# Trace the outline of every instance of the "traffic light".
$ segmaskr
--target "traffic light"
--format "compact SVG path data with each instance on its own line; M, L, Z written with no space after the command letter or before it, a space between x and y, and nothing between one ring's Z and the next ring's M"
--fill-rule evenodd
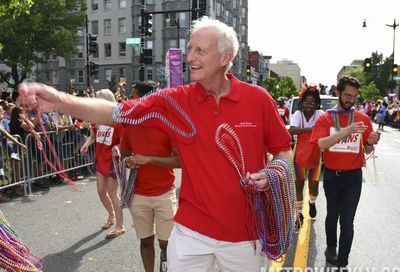
M151 36L152 36L152 21L153 15L151 14L145 14L144 31L144 33L146 37Z
M198 0L192 0L192 20L197 20L198 18L198 14L196 10L198 7Z
M99 73L99 65L93 62L88 62L89 70L89 75L91 76L98 75Z
M200 11L199 12L199 16L200 18L206 15L207 7L207 0L199 0L199 7Z
M368 72L371 71L372 66L372 62L371 58L365 58L364 65L364 72Z
M89 34L88 35L88 50L90 56L90 54L94 54L94 55L98 53L98 47L97 40L97 36Z
M393 76L396 76L398 73L398 65L397 64L393 64L392 66L392 70L391 71Z
M246 76L251 76L251 67L252 66L248 65L246 67Z
M152 64L153 60L153 58L152 49L143 49L143 52L141 54L141 58L140 62L146 64Z

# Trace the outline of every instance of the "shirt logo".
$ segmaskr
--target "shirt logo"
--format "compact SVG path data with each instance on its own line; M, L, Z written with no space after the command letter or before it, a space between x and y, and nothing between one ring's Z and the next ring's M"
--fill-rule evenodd
M250 127L254 127L252 128L256 127L256 124L252 122L244 121L246 122L240 122L240 123L235 125L236 128L241 128Z

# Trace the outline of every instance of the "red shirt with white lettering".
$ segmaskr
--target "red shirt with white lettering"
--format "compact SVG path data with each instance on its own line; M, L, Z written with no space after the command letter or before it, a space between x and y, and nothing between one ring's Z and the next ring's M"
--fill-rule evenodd
M199 82L179 87L175 90L170 89L160 91L168 93L188 115L196 128L196 135L192 138L186 138L168 128L168 130L175 140L180 154L182 169L182 183L180 193L179 208L175 217L176 222L204 235L218 240L235 242L252 240L256 237L250 237L247 227L247 219L249 215L249 207L245 196L239 182L240 178L235 169L218 147L215 140L216 131L219 125L226 123L230 125L239 137L243 151L246 171L252 173L257 172L265 167L265 150L275 155L282 151L290 150L291 138L276 109L275 102L266 90L258 86L248 84L238 80L233 75L227 74L232 83L229 93L221 97L218 104L213 96L205 91ZM152 96L135 109L129 117L134 118L142 117L153 111L161 113L169 120L179 128L189 132L190 127L182 116L164 99L159 96ZM157 119L149 122L165 129L167 128ZM114 121L123 121L114 114ZM142 124L147 125L147 121Z
M120 137L122 136L123 128L122 124L115 124L111 126L101 125L96 126L92 126L92 132L96 137L96 172L104 176L109 177L113 176L112 153L112 147L120 143Z
M333 152L329 149L323 151L323 157L326 167L333 170L349 170L358 169L363 166L363 157L364 155L363 148L369 135L372 131L372 125L369 117L365 114L358 111L354 111L354 122L364 122L364 124L368 126L367 130L362 135L356 132L340 142L346 142L350 144L359 140L359 152L357 153L346 152L346 150L339 152ZM311 143L317 144L318 139L328 137L333 130L334 126L333 120L330 112L326 112L318 118L312 133L310 140ZM348 127L348 122L349 114L339 114L339 118L341 127ZM361 135L361 139L357 139L360 137Z

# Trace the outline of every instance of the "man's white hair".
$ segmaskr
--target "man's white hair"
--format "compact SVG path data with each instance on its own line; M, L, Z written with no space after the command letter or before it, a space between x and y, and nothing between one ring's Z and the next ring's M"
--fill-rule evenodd
M216 29L219 34L218 48L221 53L229 52L233 52L233 57L228 66L227 67L226 71L228 71L232 65L232 60L236 57L238 50L239 44L238 40L237 35L233 27L231 27L220 21L205 16L193 22L191 29L191 36L195 33L200 30L208 28L212 28Z

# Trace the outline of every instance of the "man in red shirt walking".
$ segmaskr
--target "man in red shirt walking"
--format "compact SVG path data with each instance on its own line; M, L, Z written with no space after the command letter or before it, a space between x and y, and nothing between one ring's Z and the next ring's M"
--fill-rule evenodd
M173 219L177 209L174 182L175 178L173 168L180 167L179 157L177 149L173 146L171 138L164 132L158 128L145 128L140 125L137 126L129 125L125 127L120 146L122 158L129 156L128 164L132 167L137 167L137 173L135 181L134 193L130 209L134 224L137 237L140 239L140 250L143 264L146 272L154 271L155 252L154 245L155 234L157 236L160 248L160 272L167 271L167 247L169 237L174 225ZM155 88L147 82L142 82L135 85L133 89L133 98L143 97Z
M289 125L289 117L290 113L289 109L285 104L284 98L283 97L279 97L277 100L277 108L278 112L282 119L285 125Z
M361 169L364 163L364 153L371 153L374 147L378 142L380 137L380 133L373 130L369 117L365 114L358 111L354 110L353 106L357 100L360 85L356 78L345 76L339 79L337 86L336 95L339 99L338 105L328 111L317 119L310 141L318 145L322 152L325 164L325 170L323 184L327 201L327 214L325 224L326 238L327 247L325 253L326 257L326 261L341 268L345 268L348 264L348 260L354 234L353 223L361 192L362 182L362 173ZM337 241L337 223L339 219L340 227L339 247L338 254L336 253Z
M176 129L170 131L178 147L182 170L182 183L179 201L179 208L175 217L175 226L168 243L168 270L173 271L209 271L214 268L216 261L221 271L260 271L260 263L263 267L263 259L259 252L255 252L251 242L258 239L253 230L248 229L249 204L240 184L240 179L234 167L217 146L215 137L217 129L221 124L227 124L234 129L241 143L247 175L258 188L264 188L268 181L265 172L260 170L266 168L266 156L267 152L273 155L275 161L291 158L291 137L278 115L275 102L268 92L263 88L243 82L228 72L238 51L239 43L234 29L219 21L204 17L194 22L187 48L187 62L189 66L192 83L178 88L159 91L175 101L187 116L176 108L172 109L161 96L151 96L147 100L132 107L128 105L119 106L88 98L84 99L66 95L42 84L28 83L22 86L28 101L31 105L39 104L40 108L72 113L82 119L96 122L110 123L114 120L121 122L135 122L150 112L161 119L173 120L178 125L182 124L182 119L189 117L190 128L195 135L190 137ZM147 126L160 126L161 122L149 120L143 123Z

